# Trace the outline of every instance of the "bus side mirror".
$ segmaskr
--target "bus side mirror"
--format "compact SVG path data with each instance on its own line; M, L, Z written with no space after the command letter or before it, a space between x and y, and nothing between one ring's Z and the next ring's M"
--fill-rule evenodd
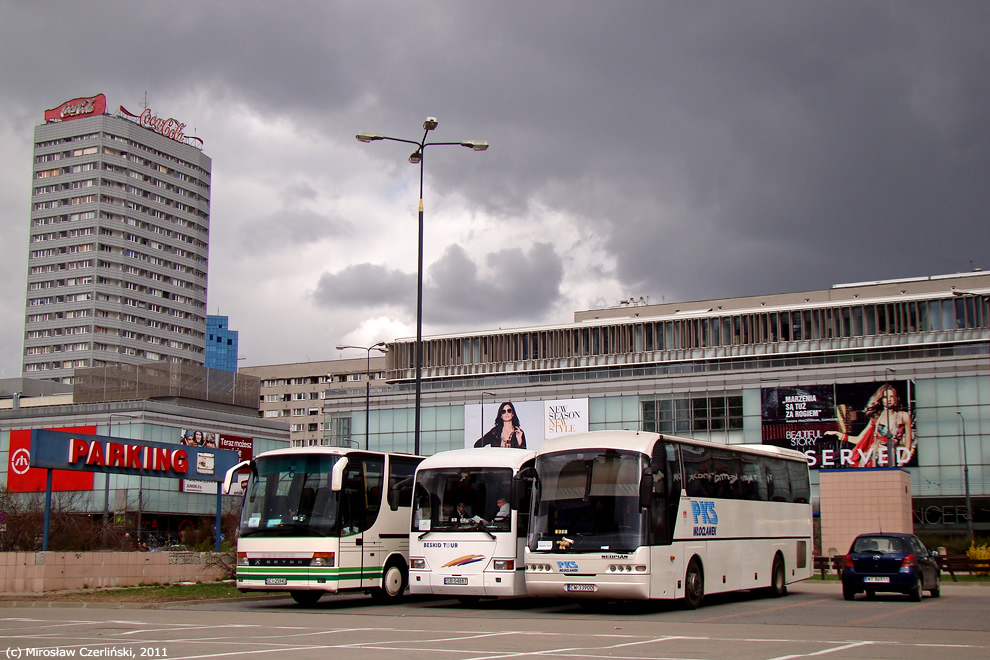
M338 492L342 489L343 477L343 473L348 463L348 457L341 457L333 466L331 474L331 491Z
M646 508L650 506L653 493L653 479L654 471L652 467L647 467L643 472L641 479L639 495L639 504L640 508Z
M223 483L223 487L222 494L229 494L230 488L233 480L241 469L245 467L252 466L252 461L248 460L245 460L233 466L233 467L226 471Z

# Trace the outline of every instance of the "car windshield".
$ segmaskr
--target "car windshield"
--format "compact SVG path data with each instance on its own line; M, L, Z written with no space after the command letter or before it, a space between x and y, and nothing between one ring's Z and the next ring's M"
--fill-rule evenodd
M535 499L529 546L532 551L578 552L613 551L629 552L644 544L646 519L639 505L639 483L646 464L646 457L636 453L602 449L588 449L574 452L563 452L541 456L537 460L536 468L539 475L538 494Z
M902 553L906 552L905 544L903 540L897 537L877 536L864 536L856 539L852 548L852 552L857 553L879 553L883 554L894 553Z
M507 503L512 481L512 471L507 468L462 467L421 470L417 473L414 494L414 504L412 520L412 532L442 532L472 530L508 531L512 525Z

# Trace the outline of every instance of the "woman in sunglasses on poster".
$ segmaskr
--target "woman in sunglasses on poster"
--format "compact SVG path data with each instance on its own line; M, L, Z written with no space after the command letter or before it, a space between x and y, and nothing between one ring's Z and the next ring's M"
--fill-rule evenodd
M896 389L891 384L884 384L871 396L864 410L869 423L858 435L851 436L846 433L828 432L824 435L838 436L842 441L854 444L853 459L857 467L886 467L892 464L887 455L891 451L894 455L893 466L900 466L908 463L914 453L913 421L909 412L903 409Z
M500 404L493 428L475 442L474 447L493 446L491 447L526 448L525 434L515 413L515 406L510 402Z

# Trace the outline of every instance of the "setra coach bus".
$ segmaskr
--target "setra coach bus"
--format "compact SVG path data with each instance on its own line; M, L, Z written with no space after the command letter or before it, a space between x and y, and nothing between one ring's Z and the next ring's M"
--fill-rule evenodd
M531 473L536 452L531 450L495 447L482 447L441 452L426 459L417 467L409 545L411 593L453 596L466 604L476 603L481 597L526 596L524 566L522 560L528 525L533 478L523 479L518 475L524 471Z
M349 590L363 590L386 602L399 599L408 585L408 546L413 476L421 457L404 454L374 452L338 447L283 448L258 455L254 460L240 464L227 473L227 488L233 475L245 465L251 467L242 506L237 547L236 586L241 591L287 592L300 605L314 605L323 594Z
M763 445L728 445L639 431L595 431L546 440L539 449L535 462L536 482L525 558L527 590L531 596L591 599L682 599L691 610L701 606L706 594L759 588L772 596L785 596L788 584L812 576L812 516L808 463L804 453Z

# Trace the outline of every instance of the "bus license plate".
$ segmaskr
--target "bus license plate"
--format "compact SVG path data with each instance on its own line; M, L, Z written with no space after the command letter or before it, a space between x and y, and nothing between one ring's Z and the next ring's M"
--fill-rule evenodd
M265 579L265 585L282 586L287 586L287 578L283 577L269 577Z
M464 577L444 577L444 585L468 585L468 578Z
M889 583L889 577L865 577L863 582L874 583Z
M565 591L572 592L593 592L597 591L597 585L591 584L565 584Z

